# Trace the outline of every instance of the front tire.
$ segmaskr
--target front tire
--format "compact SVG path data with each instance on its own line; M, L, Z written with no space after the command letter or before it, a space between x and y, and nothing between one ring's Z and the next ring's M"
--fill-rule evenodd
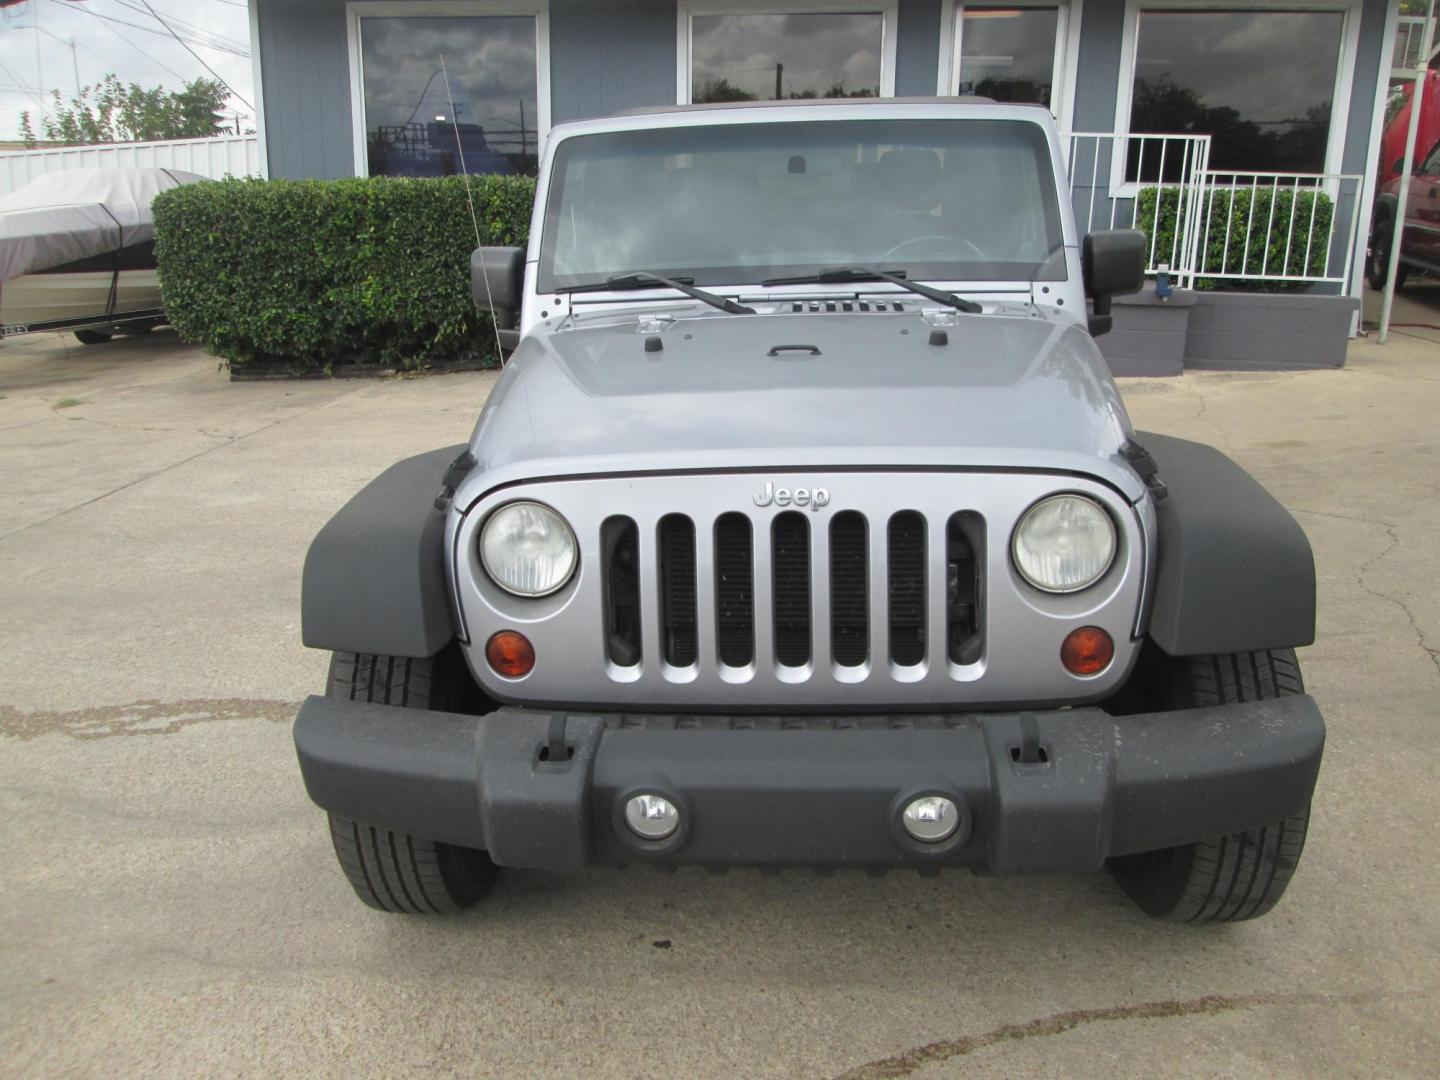
M1279 901L1292 877L1303 850L1309 819L1309 805L1302 811L1280 821L1178 847L1114 858L1109 866L1123 888L1147 914L1172 921L1192 923L1238 922L1264 915ZM1184 709L1276 698L1305 692L1293 649L1173 659L1152 653L1153 670L1148 695L1158 709Z
M370 907L386 912L412 914L449 914L472 907L493 884L498 870L483 851L452 845L329 814L331 838L341 868L357 896ZM419 659L339 652L332 654L326 692L329 697L410 708L461 712L474 697L475 688L463 659L453 646L434 657Z
M1372 234L1366 264L1366 279L1372 289L1378 291L1383 290L1388 280L1390 254L1394 236L1394 222L1387 216L1376 222ZM1396 278L1396 290L1403 288L1408 277L1408 269L1402 262L1397 265Z
M406 914L452 914L473 906L494 882L498 870L484 852L440 843L329 814L331 838L340 865L357 896L368 906L386 912Z

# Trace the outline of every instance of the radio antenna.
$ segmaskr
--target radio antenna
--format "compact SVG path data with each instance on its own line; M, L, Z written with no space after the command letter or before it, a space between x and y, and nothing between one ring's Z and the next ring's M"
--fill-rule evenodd
M446 91L450 118L456 141L457 155L465 186L468 208L474 232L477 249L483 246L470 180L462 146L454 100L444 56L439 57ZM485 286L487 302L490 310L490 319L494 333L497 350L497 358L502 370L506 364L500 337L498 324L495 319L493 300L488 275L482 266L481 276Z

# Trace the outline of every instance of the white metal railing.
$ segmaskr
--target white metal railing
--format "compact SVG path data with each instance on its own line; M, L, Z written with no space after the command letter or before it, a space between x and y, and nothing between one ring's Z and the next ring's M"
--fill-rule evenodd
M1432 28L1429 56L1421 55L1425 50L1426 17L1422 15L1402 15L1398 16L1392 54L1392 77L1412 77L1415 71L1427 67L1430 60L1440 53L1440 34Z
M1199 231L1198 257L1193 270L1194 277L1246 282L1327 283L1346 287L1356 249L1360 219L1359 200L1363 178L1360 174L1210 171L1207 175Z
M254 135L229 135L197 139L39 148L0 154L0 194L7 194L38 176L62 170L87 167L152 166L173 168L216 179L226 176L263 176L258 136Z
M1197 214L1203 196L1210 149L1210 136L1181 134L1073 133L1063 138L1070 194L1077 221L1087 233L1097 228L1139 228L1148 236L1147 273L1153 275L1165 267L1174 275L1177 286L1191 287L1198 239ZM1173 205L1174 227L1168 226Z
M1138 228L1149 237L1146 273L1152 276L1165 267L1178 287L1193 287L1198 278L1249 283L1334 284L1346 288L1359 239L1361 175L1343 173L1287 173L1210 169L1211 138L1207 135L1099 133L1075 133L1062 137L1072 204L1082 234L1098 228Z

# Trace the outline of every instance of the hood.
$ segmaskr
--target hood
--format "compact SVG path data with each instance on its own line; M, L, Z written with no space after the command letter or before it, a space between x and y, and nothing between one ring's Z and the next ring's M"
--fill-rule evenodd
M528 337L513 356L479 419L470 445L480 467L456 500L460 506L499 484L551 476L665 470L915 467L1029 468L1100 476L1136 500L1144 488L1117 454L1132 430L1122 403L1094 342L1079 325L1052 322L1030 314L844 313L708 314L654 320L646 327L634 316L598 325L577 325ZM934 332L942 332L949 343L931 344Z

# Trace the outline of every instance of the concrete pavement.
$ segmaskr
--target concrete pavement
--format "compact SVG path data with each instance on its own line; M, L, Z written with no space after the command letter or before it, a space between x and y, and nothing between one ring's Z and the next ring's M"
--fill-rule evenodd
M396 457L464 439L494 378L476 374L379 381L230 384L212 359L160 333L92 349L55 337L0 345L0 1072L6 1075L391 1074L606 1076L1298 1076L1433 1072L1440 1057L1440 865L1433 836L1440 813L1440 558L1440 344L1398 334L1387 349L1359 341L1345 370L1294 374L1196 374L1123 386L1137 425L1213 442L1247 466L1298 515L1316 549L1321 583L1319 644L1301 654L1307 682L1328 716L1330 736L1307 853L1287 897L1265 920L1194 931L1145 920L1106 877L890 877L622 872L508 874L476 912L450 920L400 920L360 907L334 864L322 816L305 798L289 739L295 703L323 684L326 658L298 645L298 573L309 538L349 495Z

